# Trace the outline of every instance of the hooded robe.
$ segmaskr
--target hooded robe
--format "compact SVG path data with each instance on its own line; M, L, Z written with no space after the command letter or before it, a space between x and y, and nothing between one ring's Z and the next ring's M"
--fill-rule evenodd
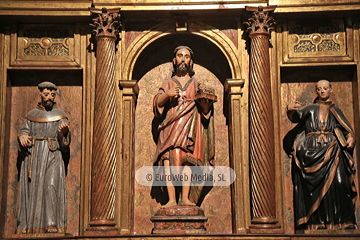
M67 216L65 171L64 156L68 156L70 140L70 131L65 138L62 133L58 128L62 122L68 123L65 113L54 105L52 111L46 111L39 103L37 108L30 111L27 115L19 130L19 136L26 134L30 136L32 143L30 147L21 147L20 155L22 156L19 180L20 184L17 224L17 233L42 233L46 232L46 227L55 226L59 233L65 233L67 222Z

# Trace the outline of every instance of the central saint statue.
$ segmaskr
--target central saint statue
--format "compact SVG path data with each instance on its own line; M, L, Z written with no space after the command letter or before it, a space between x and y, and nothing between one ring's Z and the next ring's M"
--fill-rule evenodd
M194 77L193 63L193 52L188 46L179 46L174 51L172 78L164 81L158 92L154 97L153 106L154 113L156 117L163 119L158 128L159 135L155 157L155 165L168 167L171 166L183 166L182 173L191 176L191 168L188 166L207 166L214 165L214 135L213 112L213 104L216 100L214 90L198 82ZM203 187L199 186L190 186L190 177L188 182L183 182L181 193L180 205L193 206L200 204ZM171 181L167 181L166 186L168 201L162 208L172 207L178 205L175 188ZM170 173L165 170L165 175Z

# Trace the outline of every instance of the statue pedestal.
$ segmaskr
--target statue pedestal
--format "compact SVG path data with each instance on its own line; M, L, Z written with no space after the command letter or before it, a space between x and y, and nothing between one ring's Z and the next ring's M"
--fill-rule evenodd
M176 206L168 208L160 208L150 220L154 223L154 227L151 234L206 234L205 223L208 219L204 214L204 211L200 207L194 206Z

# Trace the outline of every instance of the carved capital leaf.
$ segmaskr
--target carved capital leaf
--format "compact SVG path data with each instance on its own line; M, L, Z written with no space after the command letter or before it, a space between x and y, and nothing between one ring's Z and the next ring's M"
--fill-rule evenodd
M110 9L104 8L100 9L90 8L90 12L94 15L96 16L96 17L92 19L93 23L94 24L89 24L93 27L92 31L96 38L97 37L101 36L106 37L112 37L117 38L119 33L119 30L121 26L121 22L120 17L121 17L120 10L119 8L115 9Z
M272 11L274 11L275 7L264 7L260 6L255 9L252 7L246 8L246 10L251 11L253 11L252 17L248 19L248 21L243 24L247 26L247 31L251 33L266 33L271 34L269 33L273 30L272 26L276 24L276 23L273 18L268 14Z

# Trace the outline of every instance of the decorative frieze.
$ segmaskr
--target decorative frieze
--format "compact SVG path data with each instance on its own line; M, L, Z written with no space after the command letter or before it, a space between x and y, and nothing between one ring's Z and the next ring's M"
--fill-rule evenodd
M54 67L59 65L64 66L64 64L72 65L78 65L75 54L74 25L54 24L24 24L19 27L17 35L13 35L17 43L12 49L13 54L12 65L17 66L17 65L24 66L52 66Z
M302 22L289 22L288 29L285 28L283 32L286 40L284 48L284 62L292 63L293 62L316 62L347 61L353 61L353 54L347 47L347 45L351 44L352 39L347 36L352 30L346 30L344 20L334 20L327 22L306 23Z

